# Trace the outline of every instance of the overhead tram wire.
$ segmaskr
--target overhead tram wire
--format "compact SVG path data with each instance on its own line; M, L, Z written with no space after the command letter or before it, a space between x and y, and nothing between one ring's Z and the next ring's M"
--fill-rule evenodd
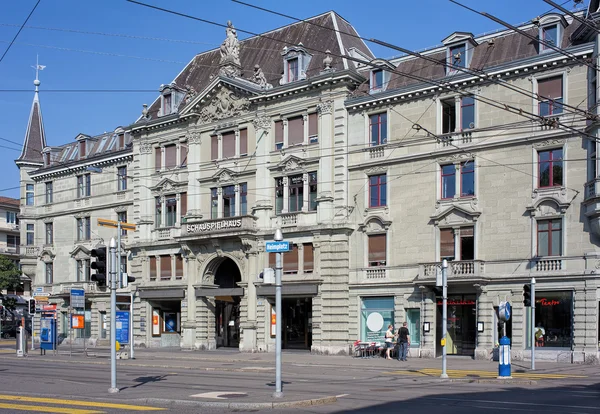
M41 0L38 0L25 20L21 26L18 31L10 42L8 46L0 58L0 63L2 62L5 57L19 35L34 12L38 6Z
M550 5L564 13L570 16L575 20L593 30L597 33L600 33L600 31L597 26L592 24L586 19L582 18L574 13L568 10L563 7L568 1L560 5L555 3L550 0L542 0L546 3Z
M240 0L230 0L236 3L263 11L269 13L294 20L298 22L302 22L338 33L346 35L368 42L373 43L416 57L426 60L436 65L442 65L440 61L418 52L413 51L387 42L372 38L368 38L322 25L308 20L295 17L266 8L247 3ZM519 93L525 96L540 99L540 95L515 85L510 85L504 82L494 79L492 75L482 70L473 70L462 67L453 63L446 62L444 65L450 67L454 70L463 72L473 76L477 76L481 79L504 87ZM563 104L562 106L581 112L588 117L592 116L589 112L576 107L573 107L567 104ZM474 47L469 48L470 51L476 48ZM424 69L420 67L418 70Z

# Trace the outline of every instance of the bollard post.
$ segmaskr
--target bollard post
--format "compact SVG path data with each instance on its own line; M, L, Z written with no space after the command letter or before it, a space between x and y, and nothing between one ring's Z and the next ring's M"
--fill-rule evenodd
M511 373L511 366L510 343L510 339L504 335L499 341L499 374L498 379L507 379L512 378Z

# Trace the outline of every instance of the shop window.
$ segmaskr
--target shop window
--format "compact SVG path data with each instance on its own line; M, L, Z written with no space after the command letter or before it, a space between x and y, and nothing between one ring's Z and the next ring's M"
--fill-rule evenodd
M537 254L539 257L550 256L562 256L562 219L554 219L552 220L541 220L537 221Z
M387 113L381 113L377 114L369 115L370 146L375 146L382 145L387 143Z
M160 280L170 280L172 276L171 260L171 256L169 255L161 255L160 258Z
M541 188L546 187L563 186L563 152L562 148L538 152L538 167L539 187Z
M573 295L571 291L536 291L535 318L535 344L537 347L554 348L572 348L573 309ZM529 327L532 322L529 320Z
M180 312L163 312L163 322L162 333L168 334L177 333L181 333L180 324Z
M368 261L369 267L386 266L386 256L387 238L386 234L379 234L375 235L368 235Z
M369 207L381 207L387 205L387 183L386 174L379 175L369 176Z
M411 338L411 347L420 347L420 342L421 332L420 309L406 309L406 318L408 326L410 338Z
M283 253L283 274L298 274L298 246L294 244L291 250Z
M361 329L360 340L364 342L374 342L385 343L385 333L389 325L394 323L394 297L363 297L361 307Z
M160 309L154 308L152 310L152 335L153 337L157 337L161 335L161 331L162 317Z
M537 80L537 84L539 104L538 108L540 116L549 116L561 114L563 111L563 75Z
M29 206L33 206L34 204L34 184L26 184L26 205Z
M149 258L150 260L150 268L149 275L150 281L156 281L157 277L157 258L153 256Z
M314 248L312 243L304 243L303 246L303 269L304 273L312 273L314 269Z

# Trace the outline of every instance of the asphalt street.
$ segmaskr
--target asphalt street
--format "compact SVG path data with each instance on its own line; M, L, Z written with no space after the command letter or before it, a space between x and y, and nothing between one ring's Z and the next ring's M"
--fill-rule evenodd
M600 370L597 366L559 365L541 365L537 372L528 372L523 364L513 366L516 374L512 384L495 380L494 364L460 359L449 360L451 381L439 380L439 360L411 360L407 363L379 359L364 360L347 357L326 357L300 353L284 353L283 360L284 399L276 400L272 398L274 375L273 356L268 354L245 354L229 351L191 352L138 352L135 360L119 360L117 384L121 391L117 394L107 394L110 383L110 367L108 358L102 356L90 357L31 353L28 357L18 358L10 351L0 353L0 413L31 412L76 413L113 413L155 411L186 413L264 412L281 413L374 413L407 411L413 413L443 413L488 412L600 413ZM274 403L288 403L290 407L265 407Z

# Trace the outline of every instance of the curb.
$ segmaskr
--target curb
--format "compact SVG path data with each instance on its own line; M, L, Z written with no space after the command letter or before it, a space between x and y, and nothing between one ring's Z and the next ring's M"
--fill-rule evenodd
M224 402L202 401L180 400L175 400L156 398L143 398L131 400L141 404L154 404L170 406L194 406L218 408L239 409L266 409L293 408L324 405L338 402L336 396L329 396L315 399L291 401L262 403L242 402Z
M448 379L440 379L441 382L471 383L492 384L522 385L538 385L538 380L516 379L502 379L486 378L482 379L470 378L452 378Z

